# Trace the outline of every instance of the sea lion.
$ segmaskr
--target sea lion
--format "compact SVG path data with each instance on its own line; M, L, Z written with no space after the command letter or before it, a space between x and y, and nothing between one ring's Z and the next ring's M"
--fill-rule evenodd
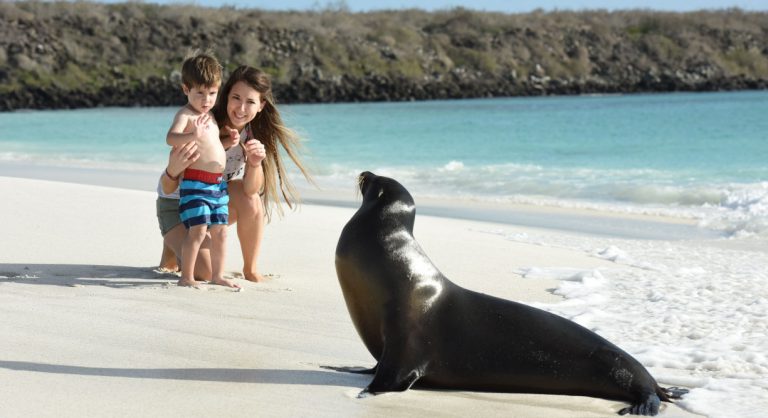
M626 401L631 404L619 414L657 415L661 401L679 397L686 390L661 388L644 367L630 355L592 331L557 315L529 306L465 289L451 282L435 267L413 236L415 205L411 194L397 181L368 172L359 175L359 187L363 197L360 207L343 229L336 250L336 270L346 304L355 327L368 350L379 363L372 369L364 370L342 367L327 367L339 371L375 374L373 379L360 395L406 390L417 383L419 387L464 390L579 395Z

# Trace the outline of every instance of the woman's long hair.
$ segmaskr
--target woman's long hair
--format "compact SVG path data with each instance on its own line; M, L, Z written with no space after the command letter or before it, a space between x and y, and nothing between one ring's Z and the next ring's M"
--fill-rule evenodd
M271 207L276 206L279 215L283 214L280 202L280 194L290 208L294 208L294 204L300 201L298 193L288 179L278 145L282 146L286 153L310 183L314 183L307 170L299 159L298 152L301 147L301 141L297 134L285 126L275 103L271 88L271 82L268 75L261 70L248 66L241 66L234 70L221 90L219 100L213 109L213 113L218 125L222 126L228 119L227 111L228 97L233 86L238 82L242 81L260 93L261 100L265 102L263 108L249 124L250 130L253 137L263 143L266 153L266 157L262 162L264 177L264 192L262 196L267 219L271 218Z

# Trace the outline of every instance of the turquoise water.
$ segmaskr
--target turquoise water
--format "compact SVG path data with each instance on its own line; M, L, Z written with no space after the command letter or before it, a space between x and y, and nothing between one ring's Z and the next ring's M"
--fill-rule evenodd
M733 216L751 225L766 219L768 179L768 92L743 92L487 99L393 103L281 105L285 121L306 139L307 160L324 190L348 190L358 172L368 170L397 178L415 194L456 199L485 200L660 213L699 218ZM134 170L156 172L163 166L168 150L163 138L176 109L168 108L109 108L57 111L24 111L0 114L0 163L22 161L36 164Z

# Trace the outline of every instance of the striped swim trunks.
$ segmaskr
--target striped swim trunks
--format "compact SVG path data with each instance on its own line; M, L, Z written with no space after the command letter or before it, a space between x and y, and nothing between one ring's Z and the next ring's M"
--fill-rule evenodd
M228 206L229 198L227 190L227 183L220 174L207 172L200 170L187 169L184 173L184 177L180 185L179 213L182 221L186 228L198 225L228 224Z

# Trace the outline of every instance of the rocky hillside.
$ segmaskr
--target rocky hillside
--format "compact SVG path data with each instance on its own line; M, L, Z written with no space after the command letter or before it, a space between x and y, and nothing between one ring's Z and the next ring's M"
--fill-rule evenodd
M371 101L585 93L762 89L768 88L768 13L733 10L687 13L586 11L519 14L486 13L458 9L436 12L415 10L350 13L343 10L320 10L309 12L278 12L185 6L162 6L139 3L35 2L0 2L0 110L110 106L179 105L184 99L178 87L178 69L184 56L196 48L211 49L229 72L241 63L261 67L274 76L276 95L281 102Z

